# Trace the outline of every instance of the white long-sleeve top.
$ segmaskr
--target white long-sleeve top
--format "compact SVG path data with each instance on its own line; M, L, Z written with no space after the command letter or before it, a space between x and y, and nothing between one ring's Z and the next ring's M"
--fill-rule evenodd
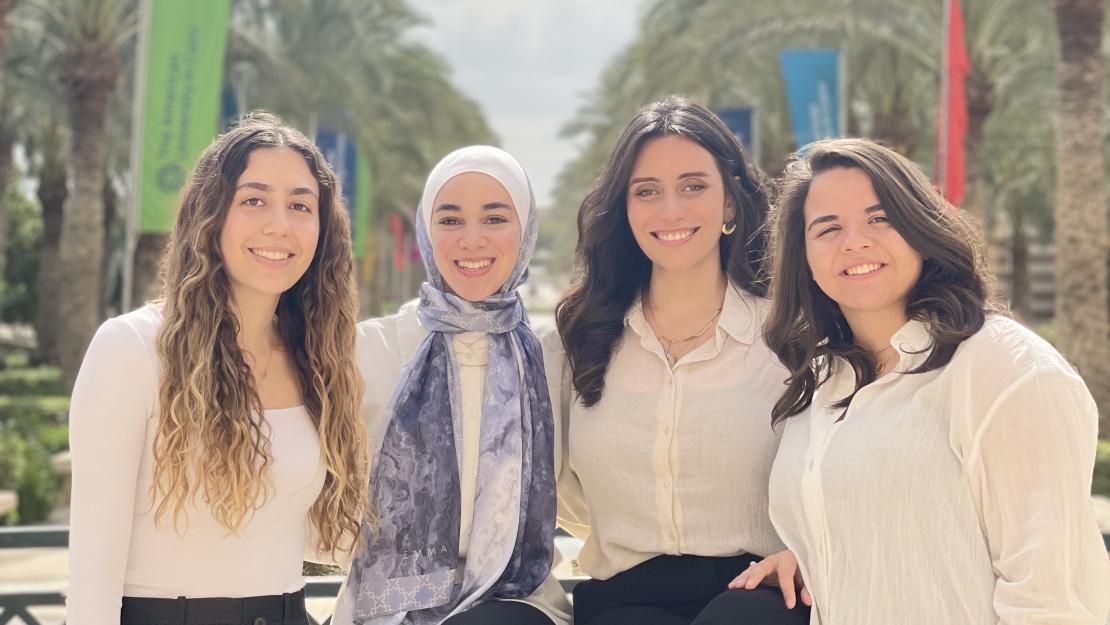
M366 386L363 409L370 440L371 453L377 454L388 423L386 409L404 369L427 334L419 318L417 300L404 305L396 315L364 321L358 325L358 360ZM487 336L482 333L464 333L452 336L452 345L460 368L459 374L462 426L460 460L460 556L466 558L473 518L479 450L483 392L488 350ZM571 618L571 608L557 579L551 574L529 598L521 600L541 610L557 625L569 625Z
M661 554L732 556L747 553L767 555L783 548L769 520L767 481L779 440L770 423L770 409L780 393L787 374L761 338L761 328L769 303L738 288L729 287L712 338L681 358L672 369L638 302L626 314L624 333L612 356L601 401L590 409L582 406L571 389L569 365L557 334L545 335L545 356L563 458L558 480L559 525L585 541L578 559L582 572L603 580Z
M188 524L175 531L171 518L156 526L150 493L153 479L153 443L159 420L157 395L160 365L155 349L155 336L163 320L159 309L149 306L105 322L98 330L86 354L74 388L70 411L70 439L72 466L72 490L67 621L72 625L119 623L122 596L171 598L186 597L241 597L295 592L303 586L302 561L311 532L308 512L323 487L325 472L314 426L304 406L264 411L264 431L269 437L273 462L269 469L272 492L237 535L231 535L212 516L200 497L186 507Z
M1097 409L1083 382L1051 346L1011 319L992 315L980 331L963 343L945 368L922 374L902 374L925 361L931 342L925 324L911 320L890 340L900 359L893 371L858 391L842 421L836 422L843 410L829 407L854 389L852 369L844 365L815 393L811 409L787 420L771 477L771 518L789 548L795 552L816 605L811 622L823 625L857 625L865 623L992 625L1104 625L1110 605L1110 564L1091 509L1090 494L1097 433Z

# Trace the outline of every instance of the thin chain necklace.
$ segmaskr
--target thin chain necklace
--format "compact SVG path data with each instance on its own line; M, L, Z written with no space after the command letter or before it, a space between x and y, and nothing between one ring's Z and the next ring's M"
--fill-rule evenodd
M270 343L270 348L266 363L259 377L259 381L265 380L268 376L274 353L276 349L275 342L271 334L269 345ZM254 355L252 352L252 360L254 360ZM276 324L276 316L274 321Z
M656 337L664 347L664 352L668 360L673 363L676 359L672 354L674 345L679 344L683 344L701 337L710 328L721 313L723 309L723 303L709 319L703 327L696 333L688 337L681 339L669 339L656 331ZM651 315L649 321L653 321L658 322L649 298L648 300L647 312Z
M886 366L886 361L880 358L880 355L885 353L894 349L893 345L888 345L879 350L873 351L867 350L877 362L876 371L877 375L881 375L885 372Z

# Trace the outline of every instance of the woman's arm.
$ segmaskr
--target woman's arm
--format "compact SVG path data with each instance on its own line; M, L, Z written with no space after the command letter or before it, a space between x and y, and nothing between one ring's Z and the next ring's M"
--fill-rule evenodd
M119 318L106 321L96 333L86 354L74 387L69 415L72 470L71 523L69 545L69 569L70 583L67 599L67 622L73 625L118 623L129 551L141 460L147 443L145 433L153 408L156 386L152 354L134 328Z
M571 534L584 540L590 535L590 524L588 508L580 481L569 465L569 412L573 402L569 366L558 333L553 330L541 337L554 421L557 489L557 524Z
M1002 624L1104 625L1110 608L1110 564L1093 515L1090 492L1097 437L1098 409L1079 376L1056 368L1041 368L1026 373L996 398L973 432L964 463L996 574L994 606Z

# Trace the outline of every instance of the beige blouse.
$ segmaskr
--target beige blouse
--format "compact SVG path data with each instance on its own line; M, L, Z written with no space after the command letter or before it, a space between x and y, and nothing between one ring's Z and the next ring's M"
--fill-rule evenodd
M925 325L911 320L890 341L901 357L895 370L858 391L846 415L829 405L851 393L855 376L844 366L815 394L811 409L787 420L771 478L771 516L789 548L795 552L815 602L812 623L824 625L856 625L866 623L993 625L1000 624L1104 625L1110 606L1110 563L1093 515L1090 494L1097 430L1097 409L1082 380L1050 345L1011 319L993 316L979 332L964 342L946 367L923 374L903 374L924 362L931 344Z
M660 554L731 556L747 552L764 556L783 548L769 520L767 481L779 440L770 423L770 411L787 374L761 338L761 328L769 303L736 287L728 289L713 338L681 358L672 369L638 302L628 312L624 334L611 360L601 401L589 409L573 398L565 353L555 332L545 336L544 348L562 458L558 481L559 525L585 542L578 558L582 572L603 580Z

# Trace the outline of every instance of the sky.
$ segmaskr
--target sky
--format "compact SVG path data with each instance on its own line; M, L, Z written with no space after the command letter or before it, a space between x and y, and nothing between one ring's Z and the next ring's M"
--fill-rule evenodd
M546 206L552 195L557 174L576 153L575 141L558 138L559 130L586 101L611 58L633 40L645 0L409 0L411 5L430 22L414 31L413 36L441 54L450 65L455 85L479 103L503 147L519 159L531 177L540 207Z

